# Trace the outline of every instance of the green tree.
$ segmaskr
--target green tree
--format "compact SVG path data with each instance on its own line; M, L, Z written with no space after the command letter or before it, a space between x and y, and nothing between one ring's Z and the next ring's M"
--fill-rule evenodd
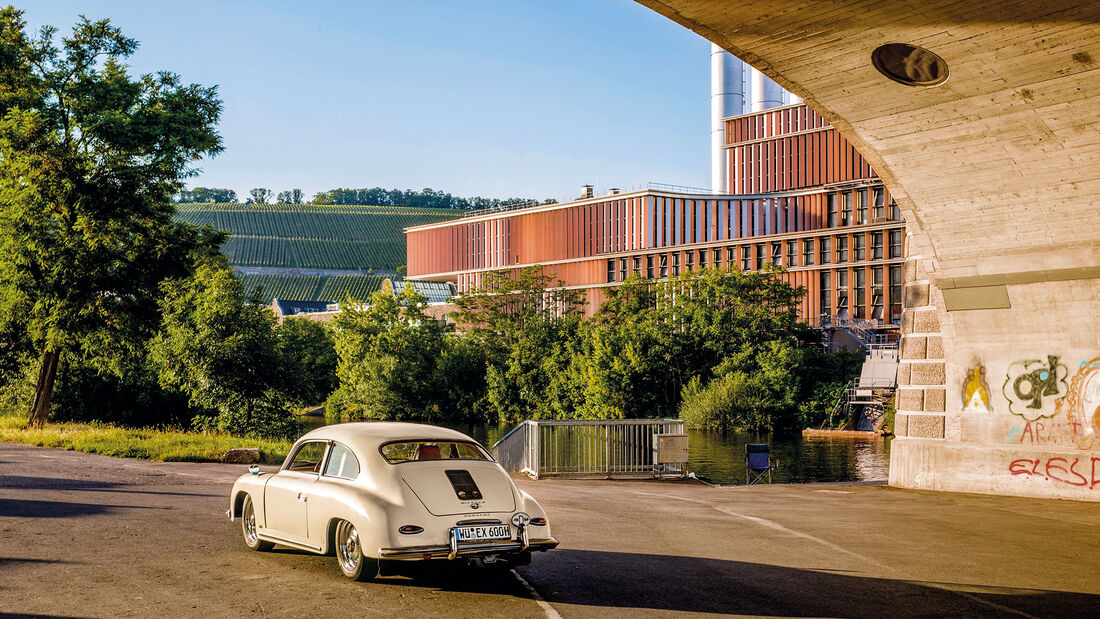
M262 205L267 204L274 194L270 189L264 188L254 188L249 191L250 198L248 199L248 203Z
M480 343L487 356L486 397L494 416L504 421L561 415L553 409L547 394L561 370L563 346L574 338L583 314L584 302L583 291L564 289L564 283L545 273L538 265L516 270L493 271L484 274L481 286L455 299L458 310L454 315L457 321L470 327L469 337Z
M303 193L301 189L293 189L280 192L275 201L280 204L301 204L303 199Z
M592 319L581 331L580 355L583 360L573 362L584 368L582 417L619 417L634 418L675 416L681 388L691 373L681 348L685 342L675 330L676 322L664 313L669 305L658 303L667 285L631 276L617 289L609 291L608 297Z
M239 279L223 260L204 260L195 270L194 276L166 282L162 287L163 327L150 343L150 352L163 386L180 390L200 412L193 425L202 429L217 429L236 433L269 436L291 436L298 427L290 410L296 404L295 395L301 391L279 346L275 328L276 318L268 307L247 302Z
M298 400L310 404L324 402L337 386L336 370L338 358L331 329L326 324L303 317L287 317L277 326L276 333L279 350L290 364L290 370L295 376L294 383L300 386L296 395Z
M170 197L182 188L182 179L193 174L191 162L222 151L221 139L214 129L222 108L215 89L182 84L177 76L164 72L132 78L123 62L139 45L105 20L91 21L82 17L69 36L56 41L56 29L47 26L36 39L27 35L21 12L9 6L0 12L0 315L21 314L28 340L40 359L30 422L39 426L47 420L59 359L67 350L96 351L88 356L98 371L122 372L117 360L157 323L153 300L159 281L186 269L188 252L209 240L187 225L173 223Z
M232 203L237 201L236 192L230 189L215 188L197 187L191 190L185 189L181 190L178 195L176 201L180 203Z
M337 367L339 387L326 402L326 410L330 415L364 419L437 420L445 416L441 390L440 363L443 355L446 326L423 314L426 300L411 287L406 287L398 297L382 291L374 292L367 306L352 299L342 304L340 313L334 318L335 346L339 359Z

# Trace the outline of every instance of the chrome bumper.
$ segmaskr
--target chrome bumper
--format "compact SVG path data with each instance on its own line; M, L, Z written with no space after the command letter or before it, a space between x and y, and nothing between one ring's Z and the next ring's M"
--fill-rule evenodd
M397 548L383 548L379 550L379 557L383 559L399 560L452 559L459 557L471 557L524 551L524 545L521 541L493 542L474 543L449 546L421 546ZM550 538L528 539L527 549L533 551L543 551L552 549L559 545L558 539Z

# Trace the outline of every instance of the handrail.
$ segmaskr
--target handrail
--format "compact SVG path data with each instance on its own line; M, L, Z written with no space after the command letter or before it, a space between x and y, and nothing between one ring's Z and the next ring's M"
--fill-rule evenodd
M642 476L687 475L687 462L659 462L655 456L655 436L665 434L684 434L687 428L681 419L648 419L578 420L525 420L492 445L493 457L508 471L524 473L534 478L549 476Z
M493 444L490 450L494 450L500 445L506 441L509 437L527 424L530 420L526 420L521 422L516 426L505 434L498 440Z
M536 199L520 202L474 210L465 211L461 216L462 218L473 217L488 214L504 212L529 208L542 205L541 201Z
M718 191L708 188L703 188L662 183L648 182L646 187L650 190L673 193L699 195L730 195L729 192Z

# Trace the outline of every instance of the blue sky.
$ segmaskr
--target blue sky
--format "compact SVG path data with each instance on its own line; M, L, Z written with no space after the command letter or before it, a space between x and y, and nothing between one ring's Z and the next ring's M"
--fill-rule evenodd
M461 196L559 198L573 197L583 183L628 189L649 181L708 187L708 41L629 0L390 1L38 0L18 4L32 29L48 23L67 32L81 12L91 18L107 17L142 46L130 60L134 73L165 69L178 73L188 82L218 85L225 107L220 127L226 152L200 164L202 175L189 184L233 188L242 196L252 187L301 188L308 194L335 187L436 188Z

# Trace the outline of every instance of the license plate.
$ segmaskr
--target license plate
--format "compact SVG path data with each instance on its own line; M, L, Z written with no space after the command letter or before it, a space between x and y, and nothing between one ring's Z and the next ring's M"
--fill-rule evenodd
M497 540L507 540L511 538L510 526L502 524L500 525L482 525L457 527L455 530L457 540L461 542L471 542Z

